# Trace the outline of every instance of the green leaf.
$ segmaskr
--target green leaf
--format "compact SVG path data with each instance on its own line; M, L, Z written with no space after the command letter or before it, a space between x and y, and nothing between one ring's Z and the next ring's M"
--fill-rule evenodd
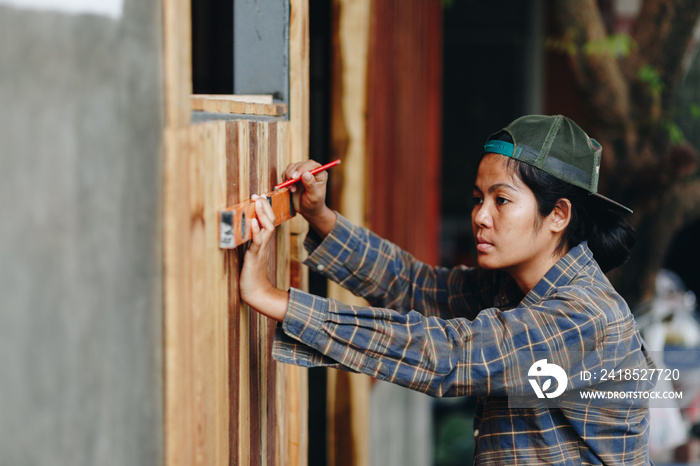
M629 55L632 49L636 47L636 43L630 35L625 33L615 33L600 39L590 41L584 44L583 49L584 53L590 56L608 56L616 58Z
M690 113L693 119L699 119L700 117L700 105L696 103L694 103L690 105Z
M638 70L637 76L639 80L647 84L649 88L653 95L658 96L662 93L665 87L661 79L660 75L655 68L649 65L645 65Z
M669 134L670 141L671 145L676 145L686 141L685 135L680 127L674 122L670 120L666 120L664 124Z
M548 37L545 41L545 48L565 53L571 56L576 56L578 52L578 48L576 44L575 40L579 33L571 27L562 37Z

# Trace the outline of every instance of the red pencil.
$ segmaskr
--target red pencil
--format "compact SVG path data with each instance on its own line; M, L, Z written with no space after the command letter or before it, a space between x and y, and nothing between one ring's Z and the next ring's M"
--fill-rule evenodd
M341 163L340 158L334 161L321 166L309 172L314 175L328 169ZM302 177L299 177L295 179L290 179L282 183L275 186L274 189L281 189L296 183L300 181Z

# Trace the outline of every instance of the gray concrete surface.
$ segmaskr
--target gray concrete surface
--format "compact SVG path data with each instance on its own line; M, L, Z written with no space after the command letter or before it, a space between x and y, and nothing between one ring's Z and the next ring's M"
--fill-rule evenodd
M395 385L380 381L373 386L371 397L371 466L424 466L432 464L432 400L429 396Z
M272 94L276 100L289 103L289 0L237 0L234 4L234 70L234 94Z
M0 5L0 433L0 465L149 466L162 464L162 368L161 173L163 109L161 1L155 0L125 0L122 18L22 10Z

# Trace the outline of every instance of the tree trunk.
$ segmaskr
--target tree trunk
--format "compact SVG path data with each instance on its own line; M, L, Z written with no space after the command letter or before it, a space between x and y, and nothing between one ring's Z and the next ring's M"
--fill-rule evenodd
M585 122L589 133L603 144L603 164L599 191L631 207L635 211L629 220L638 231L637 245L628 264L610 275L619 290L631 305L652 296L656 272L663 264L666 252L676 232L691 219L697 218L700 205L700 182L691 183L688 178L697 170L697 156L695 150L687 145L671 147L668 126L672 113L675 92L683 72L683 60L700 12L700 3L696 0L645 0L633 29L633 37L637 44L625 58L606 53L587 53L584 46L605 38L605 28L595 0L555 0L550 3L560 29L558 33L575 46L569 51L568 58L577 85L588 104L589 121ZM657 71L662 87L654 87L638 73L645 66Z

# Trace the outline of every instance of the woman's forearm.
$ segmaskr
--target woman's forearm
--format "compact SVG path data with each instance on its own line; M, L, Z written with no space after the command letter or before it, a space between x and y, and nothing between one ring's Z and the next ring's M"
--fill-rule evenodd
M321 239L325 238L330 232L334 226L337 220L337 215L334 211L327 207L325 208L318 217L310 218L305 217L312 229L318 234Z
M247 302L249 306L258 312L266 316L279 322L283 321L286 315L289 298L289 294L284 291L271 286L266 292L257 293L253 296L248 298Z

